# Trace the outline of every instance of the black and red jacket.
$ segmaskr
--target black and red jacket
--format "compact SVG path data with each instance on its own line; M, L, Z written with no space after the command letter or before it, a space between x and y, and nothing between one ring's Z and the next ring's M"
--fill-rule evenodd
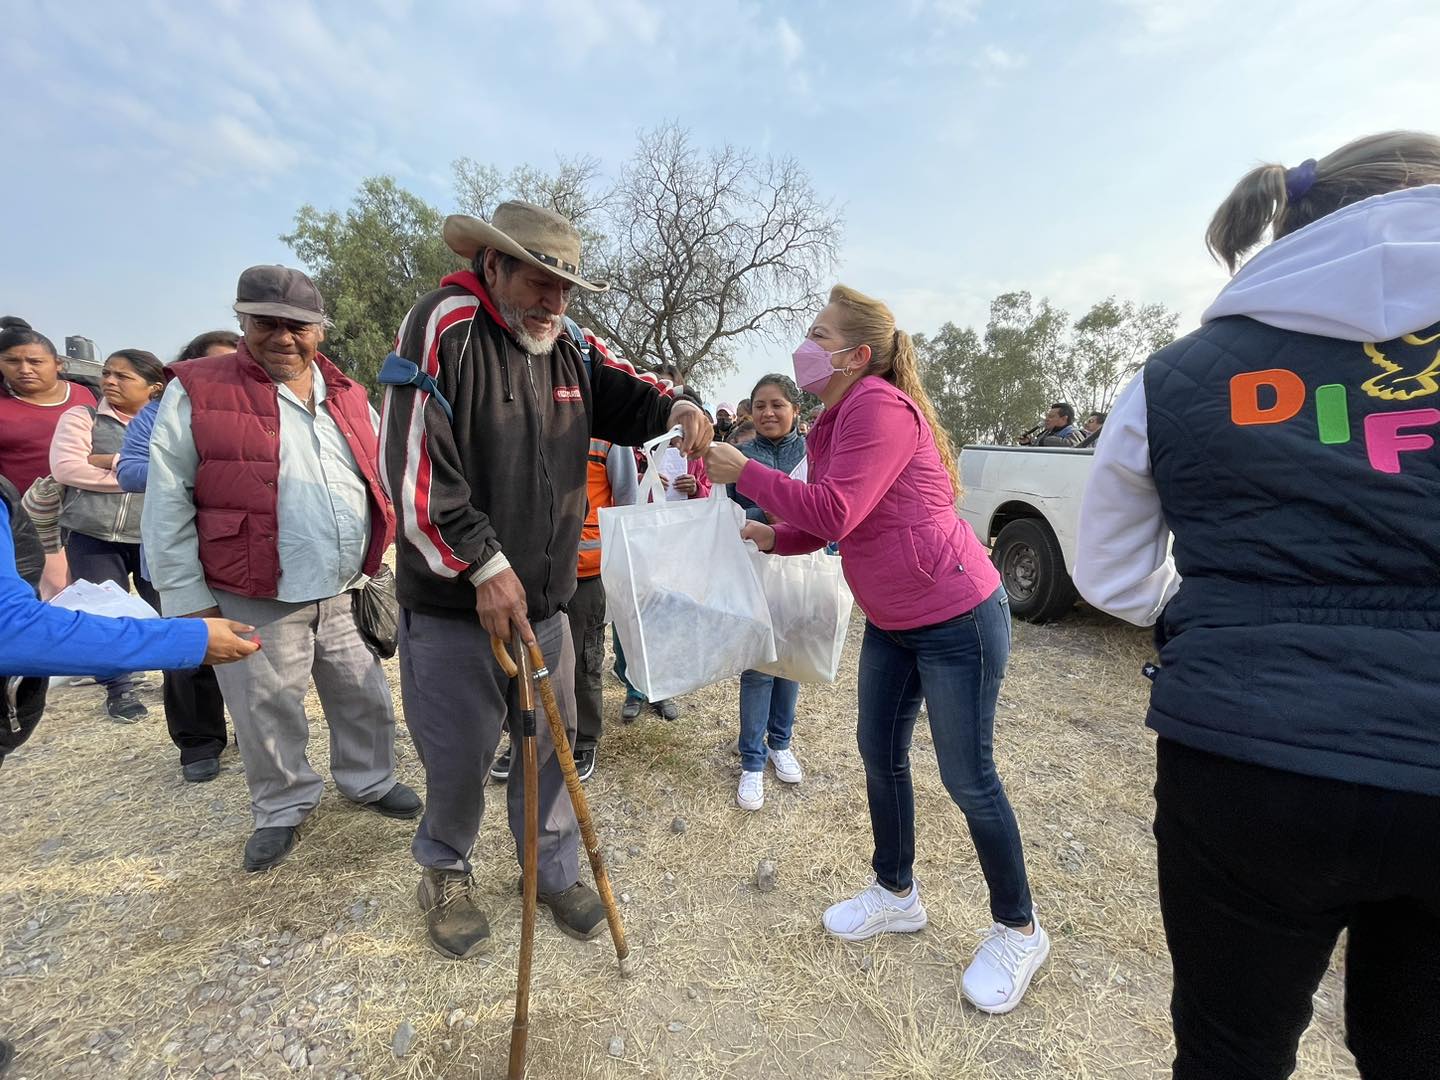
M470 575L502 552L525 587L530 620L552 617L574 595L580 534L586 513L587 452L591 436L632 446L667 430L672 401L669 384L640 373L592 339L592 366L588 376L578 347L563 333L548 353L532 357L518 346L476 275L468 271L451 275L409 311L397 334L396 353L420 369L415 383L386 386L381 418L381 474L397 510L397 589L400 606L436 615L475 610L475 591Z

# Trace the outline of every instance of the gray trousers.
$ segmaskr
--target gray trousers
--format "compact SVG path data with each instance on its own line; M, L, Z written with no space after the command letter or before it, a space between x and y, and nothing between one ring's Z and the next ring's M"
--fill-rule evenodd
M370 803L384 796L395 783L394 766L395 721L388 683L380 664L364 643L355 624L350 593L303 604L245 597L214 590L223 616L256 626L262 649L243 660L214 669L233 721L249 787L255 828L297 826L320 801L324 785L307 760L309 726L303 702L312 678L329 727L332 777L341 793L355 802Z
M606 633L606 597L601 577L578 579L576 592L568 606L568 620L576 654L575 687L577 718L576 748L597 747L601 737L603 725L603 674Z
M489 636L473 614L445 618L402 609L400 623L400 676L405 717L426 773L426 807L411 848L420 866L471 871L470 857L484 812L484 789L505 721L509 718L514 750L507 793L509 824L515 840L517 862L522 859L524 823L519 711L515 688L493 657ZM554 750L550 729L537 693L536 709L539 823L539 887L542 892L559 892L578 881L578 827ZM563 612L532 626L545 656L558 704L572 747L575 737L574 655L567 618Z

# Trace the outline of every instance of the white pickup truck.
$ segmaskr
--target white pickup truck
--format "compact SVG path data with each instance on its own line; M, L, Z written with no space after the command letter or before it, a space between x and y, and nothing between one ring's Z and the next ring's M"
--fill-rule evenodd
M1037 623L1059 619L1071 610L1078 596L1072 581L1080 505L1094 453L1093 449L972 445L964 448L959 459L963 491L959 511L982 541L989 544L1015 616Z

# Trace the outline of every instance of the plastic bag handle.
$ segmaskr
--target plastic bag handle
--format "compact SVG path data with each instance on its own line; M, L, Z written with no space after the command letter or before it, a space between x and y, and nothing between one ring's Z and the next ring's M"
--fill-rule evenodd
M641 449L645 455L648 463L647 469L638 486L636 504L643 505L653 501L664 501L664 493L659 470L659 457L662 447L666 446L673 438L683 435L683 429L677 425L666 432L642 444Z

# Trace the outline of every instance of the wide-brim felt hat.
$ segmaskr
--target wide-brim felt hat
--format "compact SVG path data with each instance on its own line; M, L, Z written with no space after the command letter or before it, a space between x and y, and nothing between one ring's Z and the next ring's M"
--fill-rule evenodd
M442 233L446 246L466 260L473 260L480 250L492 247L593 293L609 289L608 282L588 280L580 275L580 233L564 216L553 210L516 199L497 206L490 222L468 215L450 215L445 220Z

